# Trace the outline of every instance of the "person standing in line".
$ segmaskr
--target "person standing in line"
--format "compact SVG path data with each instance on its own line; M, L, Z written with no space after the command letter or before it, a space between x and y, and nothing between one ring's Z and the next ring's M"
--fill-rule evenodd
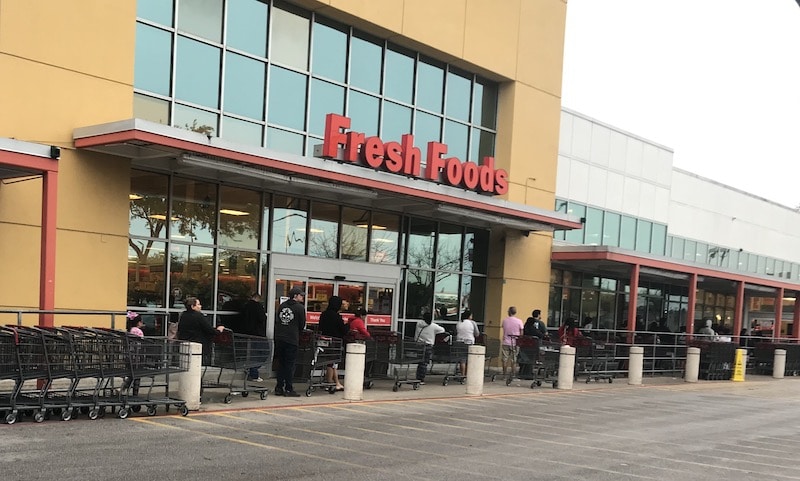
M222 324L215 328L202 312L202 306L200 300L195 297L187 297L184 304L186 309L181 315L178 323L177 334L177 339L185 341L197 342L203 345L203 363L206 365L210 363L212 337L218 332L222 332L225 328Z
M460 342L466 345L473 345L476 339L480 334L477 324L472 318L472 312L467 308L462 314L460 319L456 326L456 342ZM467 376L467 353L465 349L463 358L459 359L459 365L461 376Z
M523 331L524 335L537 337L541 340L550 338L546 327L544 323L541 319L541 310L536 309L532 311L532 316L526 320Z
M564 324L560 327L558 332L560 341L564 345L569 345L575 348L575 340L583 336L580 330L577 326L577 321L574 317L570 317L565 320Z
M510 368L511 374L514 374L518 350L516 343L516 339L523 334L524 328L523 322L516 316L517 310L515 306L508 307L508 316L502 320L501 326L503 333L502 348L501 352L503 375L505 376Z
M127 315L127 327L129 333L140 338L144 338L144 333L142 329L144 326L143 320L140 314L128 310ZM140 378L134 378L126 377L123 385L123 389L132 388L132 396L138 396L140 385Z
M355 316L349 321L348 326L349 333L357 339L371 339L371 335L367 329L364 320L368 312L363 308L357 308L355 314Z
M294 286L289 292L289 298L277 308L274 331L275 355L279 363L277 374L277 383L274 394L279 396L294 397L301 396L294 391L292 382L299 345L300 332L304 330L306 325L306 311L304 306L305 294L303 289Z
M416 379L420 381L419 385L424 385L429 363L432 357L434 344L436 339L436 335L445 332L444 328L438 324L432 321L432 314L426 311L423 315L422 320L417 323L415 334L415 340L425 345L421 362L417 365Z
M266 336L267 315L260 293L253 293L248 301L243 305L241 315L242 324L241 328L242 334L264 337ZM248 376L247 380L255 382L264 382L259 373L260 366L249 367L247 374ZM259 352L266 352L267 349L265 345L266 341L254 341L254 344L261 343L258 345L253 345L254 349Z
M343 302L340 297L335 295L330 297L327 307L322 313L319 320L319 328L322 335L340 339L340 340L347 334L348 330L339 312L342 308ZM344 386L339 382L338 369L338 363L332 363L326 367L326 382L335 385L335 391L344 391Z

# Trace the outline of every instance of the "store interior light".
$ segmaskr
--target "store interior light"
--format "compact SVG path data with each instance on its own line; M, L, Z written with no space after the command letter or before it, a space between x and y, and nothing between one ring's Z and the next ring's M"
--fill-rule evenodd
M220 209L219 213L223 214L235 216L247 216L251 214L248 212L231 209Z
M161 214L152 214L147 217L157 220L167 221L166 220L166 216ZM177 221L180 220L176 217L171 217L172 222L173 221Z
M129 194L129 200L139 200L145 198L141 195L133 193Z

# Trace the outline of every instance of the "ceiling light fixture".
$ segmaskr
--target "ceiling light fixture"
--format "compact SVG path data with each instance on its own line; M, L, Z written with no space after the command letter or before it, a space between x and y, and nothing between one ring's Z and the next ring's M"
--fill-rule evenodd
M248 212L231 209L220 209L220 214L225 214L235 216L247 216L251 214Z

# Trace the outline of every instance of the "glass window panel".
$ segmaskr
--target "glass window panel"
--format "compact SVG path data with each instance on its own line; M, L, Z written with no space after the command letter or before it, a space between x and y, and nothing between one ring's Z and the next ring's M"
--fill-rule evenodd
M584 228L582 227L579 229L575 229L566 231L565 240L572 243L581 244L583 243L584 235ZM568 205L568 214L575 217L582 218L586 216L586 206L571 202Z
M410 221L410 229L407 259L407 263L412 266L429 268L433 267L434 247L436 228L436 222L423 219L412 218Z
M338 239L340 214L338 205L319 202L313 202L311 208L311 216L310 229L308 234L309 244L309 250L308 254L315 257L334 258L338 258Z
M311 134L324 135L325 118L328 113L344 114L344 101L345 91L343 87L316 79L311 79L311 86L309 130Z
M620 214L609 212L605 212L604 215L603 234L602 245L609 246L619 246L619 237L621 218Z
M319 20L313 24L313 31L312 72L317 75L341 82L345 81L347 54L347 33L335 27L321 23Z
M461 312L468 308L472 311L474 320L478 322L485 322L486 277L463 275L461 283Z
M173 125L180 128L184 128L188 130L197 131L206 131L215 134L217 131L218 115L214 113L199 109L178 104L174 106L174 114Z
M556 240L564 241L565 239L565 231L561 230L555 230L553 234L553 238Z
M444 70L440 67L421 61L419 61L417 71L417 94L416 103L417 107L432 111L436 113L442 113L443 97Z
M434 294L434 320L445 321L457 321L459 314L459 294L460 280L459 275L452 273L446 273L438 272L435 279Z
M175 92L176 98L197 104L214 108L219 107L220 57L220 49L185 37L178 37L176 64L176 77Z
M774 261L774 267L773 265L772 270L770 273L779 277L785 277L784 270L784 261L773 259L770 260Z
M617 297L615 293L611 292L600 292L599 297L599 304L597 316L597 322L595 327L601 329L615 329L615 324L614 320L615 318Z
M423 312L431 312L433 297L433 286L434 272L425 270L413 269L407 269L405 272L406 279L405 288L405 297L406 301L405 314L405 318L410 319L421 319ZM409 335L413 336L413 332Z
M457 119L465 122L469 122L471 84L471 80L466 74L462 75L451 71L447 73L446 110L446 116Z
M221 41L223 5L222 0L178 0L178 28L183 31L220 43Z
M228 6L226 36L228 46L262 57L266 57L267 39L268 11L267 2L251 0L244 1L229 1Z
M218 289L217 293L218 309L225 311L240 311L244 304L256 290L259 265L258 254L254 252L220 248L218 252L219 256L218 265Z
M399 52L389 47L386 52L385 77L385 96L409 104L413 102L414 57Z
M548 326L551 327L560 326L562 323L562 311L563 307L562 305L563 299L562 292L563 288L551 286L549 293L549 298L547 319L546 321Z
M463 256L463 270L467 272L471 272L487 274L489 243L489 231L471 227L466 228L464 253Z
M268 128L267 139L267 147L274 150L289 153L300 155L304 154L303 150L305 141L303 135L274 128Z
M213 290L213 280L215 276L214 253L213 248L172 243L170 247L170 279L171 295L175 300L196 297L200 300L204 311L215 309Z
M600 282L600 287L602 290L609 291L616 291L618 283L619 282L615 279L606 278L602 278Z
M351 90L349 98L349 105L348 112L349 116L352 120L351 125L351 130L365 133L366 137L378 135L379 115L379 98L357 92Z
M651 242L651 238L652 222L646 221L640 219L637 220L636 239L636 250L640 252L649 252Z
M708 263L708 244L700 242L697 242L696 247L695 262L704 263Z
M175 240L213 244L216 236L217 216L217 198L216 185L198 181L176 177L173 182L172 211L170 237Z
M586 217L586 222L584 226L585 234L584 243L588 245L602 245L603 219L603 210L589 207L587 210Z
M582 325L586 317L590 317L595 320L598 316L598 307L600 295L599 290L590 289L586 289L581 292L581 312L579 322ZM592 328L598 328L597 322Z
M310 20L298 12L288 10L283 7L272 9L272 27L270 57L272 61L305 71L308 67L309 36Z
M375 93L380 93L382 65L382 46L378 44L364 39L357 36L352 36L351 42L350 84L355 87L363 89Z
M636 239L636 219L628 216L622 216L622 219L620 229L620 247L634 251Z
M384 101L383 108L383 128L380 136L386 141L395 141L400 142L402 135L411 133L412 110L410 108L386 101Z
M462 254L461 251L463 244L463 228L460 226L441 223L439 229L437 248L436 265L437 269L456 271L460 270Z
M671 253L671 257L678 259L683 259L683 255L685 244L685 239L677 237L673 237Z
M308 207L308 201L286 196L274 195L271 225L271 251L290 254L304 254L307 239L306 230Z
M223 185L220 188L219 231L218 244L223 246L252 249L259 248L261 201L260 193L254 191Z
M685 240L684 245L684 249L683 260L693 262L695 261L696 245L696 241Z
M446 127L444 133L444 143L448 145L447 157L456 157L462 161L467 160L468 144L468 137L469 129L466 125L447 120L446 123Z
M265 75L266 71L264 63L230 52L226 52L226 65L224 95L224 110L244 116L259 120L264 120Z
M166 243L137 239L130 239L128 250L127 306L156 307L165 307L165 301L166 249Z
M398 262L398 258L400 222L398 215L375 212L372 215L371 231L370 262L380 263L395 264Z
M479 129L473 128L470 144L470 153L469 160L482 165L484 157L494 157L494 152L495 134Z
M757 262L756 271L754 272L761 274L765 274L766 270L766 258L763 256L757 256Z
M738 261L735 266L736 269L742 271L747 271L747 267L749 262L749 253L744 252L739 250L738 255Z
M428 142L432 141L437 142L441 142L441 118L436 116L419 111L417 110L414 131L416 142L423 152L423 157L425 157L424 151L426 151Z
M269 122L303 131L305 127L305 109L307 76L278 67L272 66L270 70L269 93Z
M134 117L137 118L159 123L169 126L169 102L144 95L134 93L134 103L133 105Z
M170 95L170 82L172 54L172 33L139 23L137 23L136 28L134 83L135 88L163 95Z
M131 175L129 199L129 231L131 236L141 236L155 238L166 238L166 224L168 188L168 177L164 175L132 170Z
M489 129L495 129L496 125L497 105L497 86L493 83L479 79L474 83L473 98L473 123Z
M222 133L222 137L229 140L249 145L262 146L263 130L263 125L253 123L230 117L223 117Z
M666 250L666 241L667 229L666 225L654 223L652 227L652 231L651 246L650 252L654 254L660 255L664 255Z
M137 16L167 26L172 26L173 14L173 8L172 1L156 0L137 0Z
M342 207L342 214L341 245L341 258L351 260L365 261L367 253L367 242L370 223L369 222L370 212L366 210L347 207Z

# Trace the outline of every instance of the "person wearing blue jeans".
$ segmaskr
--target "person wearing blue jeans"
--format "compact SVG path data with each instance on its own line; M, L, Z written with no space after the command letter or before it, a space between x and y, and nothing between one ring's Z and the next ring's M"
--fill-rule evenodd
M424 384L425 378L427 373L428 365L431 361L436 335L445 332L444 328L432 321L432 314L426 311L423 315L422 320L417 323L415 335L415 340L425 345L421 362L417 365L416 379L420 381L420 384Z

